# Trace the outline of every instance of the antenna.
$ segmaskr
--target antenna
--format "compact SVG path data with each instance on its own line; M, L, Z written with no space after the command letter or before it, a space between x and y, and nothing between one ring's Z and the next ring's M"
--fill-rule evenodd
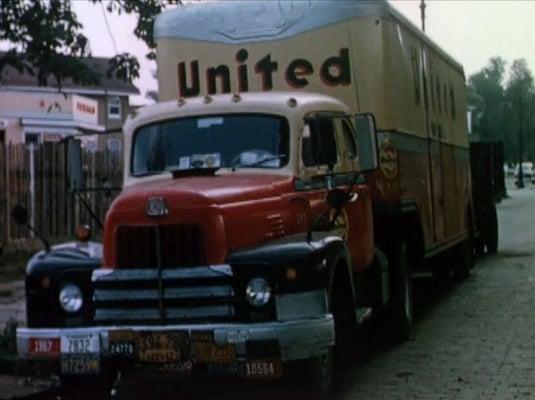
M424 32L426 31L425 26L425 11L426 7L425 0L421 0L420 6L419 7L421 11L421 17L422 29Z

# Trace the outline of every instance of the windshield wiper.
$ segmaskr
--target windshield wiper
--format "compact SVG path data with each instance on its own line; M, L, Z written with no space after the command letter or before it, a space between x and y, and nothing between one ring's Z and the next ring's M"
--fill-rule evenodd
M274 155L272 156L266 157L259 160L257 160L251 163L247 163L243 164L239 162L233 163L232 168L233 170L237 168L243 168L259 166L267 162L278 160L280 161L284 156L285 155Z
M147 171L133 175L136 177L143 177L155 175L160 174L165 171Z

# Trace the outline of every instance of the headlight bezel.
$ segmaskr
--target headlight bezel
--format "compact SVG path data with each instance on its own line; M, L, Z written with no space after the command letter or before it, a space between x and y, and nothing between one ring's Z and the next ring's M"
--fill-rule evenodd
M80 286L73 282L66 282L59 287L58 294L58 301L61 308L64 312L70 315L75 314L81 311L84 305L84 297L82 289Z

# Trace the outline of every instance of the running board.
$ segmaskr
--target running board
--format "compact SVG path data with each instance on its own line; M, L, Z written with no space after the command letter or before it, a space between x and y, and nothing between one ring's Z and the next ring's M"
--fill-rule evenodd
M357 323L360 324L371 318L373 314L373 311L371 307L361 307L363 308L358 308L356 309L356 313Z

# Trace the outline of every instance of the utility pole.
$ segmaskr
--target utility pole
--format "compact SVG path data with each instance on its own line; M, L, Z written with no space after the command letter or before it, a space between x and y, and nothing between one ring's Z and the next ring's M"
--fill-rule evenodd
M420 7L419 5L421 12L421 17L422 29L424 32L426 31L425 26L425 11L426 7L425 0L421 0Z
M523 157L522 132L522 89L521 82L519 82L518 105L519 109L518 110L518 138L519 148L518 146L519 154L519 169L517 185L518 189L524 188L523 175L523 169L522 165Z

